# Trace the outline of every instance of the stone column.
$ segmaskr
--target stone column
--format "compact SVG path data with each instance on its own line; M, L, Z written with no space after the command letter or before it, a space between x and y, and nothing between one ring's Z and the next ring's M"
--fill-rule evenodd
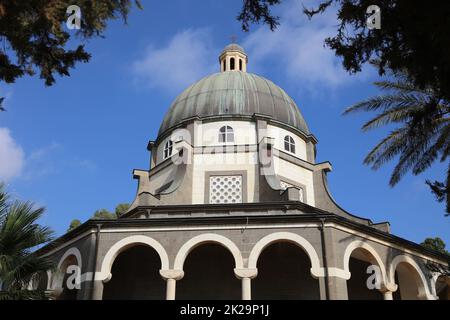
M385 281L381 286L381 287L380 291L382 292L384 300L393 300L393 292L395 292L398 288L398 287L395 283L391 283L387 281Z
M393 292L389 291L385 291L384 293L383 291L383 296L384 300L393 300Z
M257 269L236 269L238 268L234 269L235 276L239 279L241 279L242 291L242 300L251 300L251 279L257 276Z
M172 278L169 278L165 281L167 282L166 295L166 300L175 300L176 290L176 280Z
M242 300L251 300L251 279L249 278L242 278Z
M102 300L103 296L104 282L103 280L95 280L94 283L93 288L92 299L95 300Z
M327 298L326 293L328 289L326 284L325 277L313 277L318 279L319 284L319 288L320 300L326 300Z
M329 299L332 300L348 300L347 284L347 280L340 277L333 276L329 276L328 280L329 284Z
M183 278L184 274L183 270L160 270L160 274L166 281L166 300L175 300L176 294L176 282L177 280L181 280Z

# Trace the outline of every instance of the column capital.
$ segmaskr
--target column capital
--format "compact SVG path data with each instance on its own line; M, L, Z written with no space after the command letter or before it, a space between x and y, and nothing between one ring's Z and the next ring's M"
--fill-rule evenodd
M255 268L235 268L234 271L235 275L238 279L247 278L251 279L256 277L258 273L258 270Z
M388 282L384 282L381 286L380 291L383 295L384 300L393 300L393 292L397 291L398 287L399 286L394 283Z
M112 278L112 273L110 273L104 278L100 280L104 283L105 283L109 282ZM95 280L97 280L96 278Z
M393 292L397 291L398 287L398 285L394 283L388 282L384 282L386 283L382 283L381 286L380 291L384 293L385 292Z
M184 271L182 270L168 269L166 270L160 270L159 272L162 277L166 280L170 279L177 280L181 280L184 276Z

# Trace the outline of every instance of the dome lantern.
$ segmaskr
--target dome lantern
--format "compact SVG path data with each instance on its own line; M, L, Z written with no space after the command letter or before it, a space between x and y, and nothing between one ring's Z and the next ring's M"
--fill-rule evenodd
M232 43L226 46L219 57L220 67L221 72L232 71L237 71L246 72L247 62L248 62L248 58L243 48L235 43Z

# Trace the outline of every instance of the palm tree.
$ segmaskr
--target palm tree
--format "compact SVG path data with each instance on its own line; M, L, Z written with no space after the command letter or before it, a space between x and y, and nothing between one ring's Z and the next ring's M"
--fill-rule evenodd
M1 282L0 299L42 299L46 298L45 288L27 290L29 283L40 275L53 268L53 263L47 258L34 254L32 250L53 239L53 231L36 223L44 212L44 208L35 208L31 202L10 201L8 193L4 189L4 185L0 183L0 278Z
M344 114L354 113L359 111L378 112L376 116L362 126L362 131L368 131L382 126L395 125L394 129L371 150L364 160L365 165L370 165L374 170L379 169L382 165L398 157L398 161L391 175L389 184L394 187L404 175L411 170L414 175L418 175L430 167L436 161L447 162L450 150L450 102L442 99L439 93L431 88L420 89L413 84L410 77L405 73L395 73L388 70L389 80L375 82L376 86L387 93L383 95L373 97L358 103L346 109ZM426 181L439 202L446 201L446 215L450 215L450 162L447 169L445 182L433 181Z

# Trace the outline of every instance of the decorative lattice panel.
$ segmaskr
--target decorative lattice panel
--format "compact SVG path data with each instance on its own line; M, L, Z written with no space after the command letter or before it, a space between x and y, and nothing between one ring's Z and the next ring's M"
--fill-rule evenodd
M242 203L242 175L230 175L228 176L210 176L210 203Z
M295 186L284 181L280 181L281 188L284 190L288 188L289 187L295 187ZM304 202L303 191L303 190L301 187L299 190L299 198L301 202ZM297 188L299 188L298 186Z

